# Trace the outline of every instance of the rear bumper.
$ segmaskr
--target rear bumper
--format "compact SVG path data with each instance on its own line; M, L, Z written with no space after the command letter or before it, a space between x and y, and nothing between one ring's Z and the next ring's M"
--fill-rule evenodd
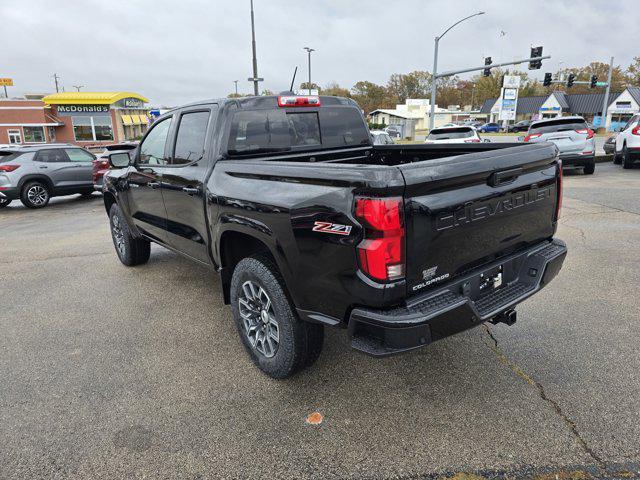
M563 166L570 166L581 167L594 162L595 160L595 154L583 155L578 154L562 155L561 153L560 158L562 160Z
M0 198L5 199L11 200L15 200L19 198L19 190L16 188L6 188L8 189L4 189L0 190Z
M355 349L374 356L385 356L412 350L508 314L518 304L541 289L555 277L561 268L567 252L565 243L555 238L482 267L438 290L410 300L407 305L386 310L361 308L354 309L351 314L348 329L351 340L351 346ZM479 295L479 285L486 280L485 273L496 268L510 274L513 280L483 295Z

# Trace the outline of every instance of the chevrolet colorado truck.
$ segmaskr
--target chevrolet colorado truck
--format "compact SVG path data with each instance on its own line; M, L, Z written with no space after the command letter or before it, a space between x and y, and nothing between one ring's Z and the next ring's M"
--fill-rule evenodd
M411 350L489 321L513 324L516 305L549 283L559 272L567 252L565 244L554 237L561 208L562 176L557 147L550 143L526 144L470 143L439 145L374 145L361 110L351 99L326 96L283 95L204 101L172 110L157 119L134 152L110 154L111 169L105 177L103 194L117 256L127 267L143 264L149 260L151 241L219 271L223 299L230 306L242 342L254 364L273 378L284 378L314 363L322 350L325 325L346 328L353 348L377 357Z

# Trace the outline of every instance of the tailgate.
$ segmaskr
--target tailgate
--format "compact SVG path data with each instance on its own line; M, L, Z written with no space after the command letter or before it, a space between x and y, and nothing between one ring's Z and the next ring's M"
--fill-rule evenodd
M475 267L509 254L552 236L556 227L557 181L557 148L548 143L527 145L459 156L440 160L414 163L399 167L405 177L406 273L408 294L421 293L452 279Z
M560 154L579 153L585 149L586 145L586 135L577 133L573 131L561 131L544 134L536 140L540 142L547 141L554 143L558 147Z

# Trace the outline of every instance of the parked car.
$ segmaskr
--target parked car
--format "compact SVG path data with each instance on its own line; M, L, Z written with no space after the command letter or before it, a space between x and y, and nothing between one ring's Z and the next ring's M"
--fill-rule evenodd
M524 132L528 131L529 128L532 122L532 121L528 120L524 120L516 123L512 125L508 125L507 128L507 132L511 133L520 132Z
M93 162L92 175L93 186L95 190L102 191L103 180L103 176L110 167L108 157L110 153L114 153L129 152L137 147L137 142L125 142L127 143L122 143L105 146L102 153L98 154Z
M325 326L346 327L353 348L378 357L404 352L487 322L516 322L514 306L537 292L558 274L568 249L555 235L561 202L561 179L556 147L547 143L526 146L513 144L389 145L374 147L361 109L350 99L326 96L263 96L200 102L178 108L159 117L144 136L132 159L123 153L110 154L111 170L104 176L104 200L116 253L123 265L132 266L148 262L152 241L219 271L224 301L230 304L241 341L255 365L271 377L284 378L314 363L322 351ZM181 285L174 285L174 295L180 295Z
M496 132L494 133L500 132L500 125L497 123L491 122L493 123L486 123L476 129L480 132L483 133Z
M390 145L395 143L389 134L384 131L374 130L370 132L372 136L374 145Z
M622 163L624 169L630 169L636 161L640 160L640 114L636 114L631 118L618 134L615 139L614 160L615 163Z
M615 147L615 141L617 134L613 134L606 139L603 145L603 149L606 155L611 155L614 153ZM614 163L619 164L621 160L616 160L614 157Z
M402 125L398 125L392 124L390 125L383 130L393 138L401 138L402 134Z
M477 121L468 121L463 124L466 126L471 126L477 129L483 125L484 123L485 122Z
M434 128L428 135L425 140L425 143L479 143L482 141L477 132L476 129L470 126L454 126L452 127L444 127Z
M47 205L51 197L78 193L87 196L93 194L92 171L92 163L95 158L93 154L82 148L69 144L47 144L36 146L25 146L0 150L0 207L6 207L12 200L19 199L27 208L41 208Z
M582 167L584 174L593 174L595 170L595 142L593 130L589 129L585 119L579 116L570 116L532 122L524 141L529 143L552 142L558 147L563 166Z

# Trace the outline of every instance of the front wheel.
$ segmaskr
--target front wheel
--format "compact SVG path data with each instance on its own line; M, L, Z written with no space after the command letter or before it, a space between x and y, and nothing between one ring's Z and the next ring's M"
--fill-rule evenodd
M257 256L242 259L234 270L231 282L231 304L234 318L242 343L255 365L271 378L284 379L313 364L321 354L324 338L324 329L322 325L303 322L298 318L285 292L284 283L276 267L268 258Z
M146 263L149 259L150 255L150 242L144 239L134 237L131 232L122 212L119 206L114 203L111 208L109 213L111 232L113 241L118 257L123 264L127 266L134 266Z

